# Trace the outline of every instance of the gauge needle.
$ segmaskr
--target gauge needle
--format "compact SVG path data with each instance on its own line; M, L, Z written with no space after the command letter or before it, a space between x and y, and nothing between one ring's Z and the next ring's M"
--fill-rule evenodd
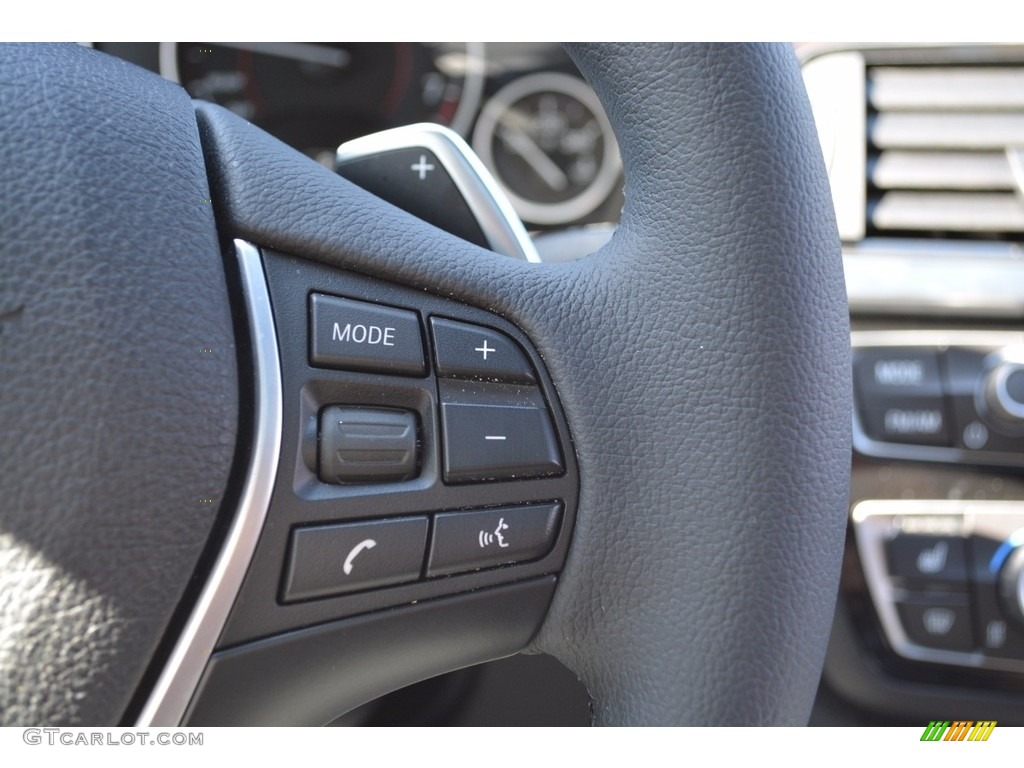
M561 191L567 188L569 182L568 178L558 165L551 159L529 135L507 126L501 126L500 131L501 137L512 150L521 157L548 186L556 191Z
M237 50L272 56L342 69L346 67L351 60L351 55L345 50L319 44L286 42L280 43L256 42L220 42L211 44Z

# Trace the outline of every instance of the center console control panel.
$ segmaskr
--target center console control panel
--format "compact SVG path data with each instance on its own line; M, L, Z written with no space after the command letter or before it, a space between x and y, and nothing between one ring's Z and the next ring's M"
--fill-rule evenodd
M1024 466L1024 334L1013 332L920 332L858 332L853 334L853 358L855 399L854 447L861 454L874 457L996 466Z
M835 691L866 710L908 720L962 707L968 696L991 717L1014 723L1024 718L1020 695L1024 687L1024 455L1024 332L1007 328L875 330L883 321L859 322L852 333L854 401L849 535L841 591L824 677Z
M1024 672L1024 502L940 500L872 500L859 503L853 509L854 534L868 587L887 641L897 654L911 660L962 666Z

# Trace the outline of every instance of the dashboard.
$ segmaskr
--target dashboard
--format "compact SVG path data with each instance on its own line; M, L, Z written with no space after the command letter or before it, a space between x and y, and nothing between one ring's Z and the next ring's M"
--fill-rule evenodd
M330 168L340 143L385 129L421 122L439 123L451 129L468 141L504 189L517 212L535 232L615 222L622 203L622 169L614 135L599 102L560 46L552 43L175 43L95 43L97 48L137 63L181 84L195 98L220 104Z
M918 724L936 717L993 719L1024 726L1024 198L1024 45L797 45L830 177L843 250L852 325L856 402L849 525L841 591L813 725ZM332 169L338 145L366 134L415 122L439 122L464 137L494 175L547 260L579 257L594 250L613 232L623 201L622 169L615 138L597 99L559 45L544 43L95 43L95 47L176 80L195 98L219 103ZM518 657L438 678L390 695L343 717L338 724L584 724L589 720L587 694L568 671L546 657Z
M1024 432L1017 403L1024 285L1020 271L1024 230L1024 183L1020 147L1024 146L1024 48L1012 45L871 44L800 47L804 73L829 172L843 250L851 314L855 402L850 519L842 583L817 715L823 723L878 722L917 724L941 711L955 717L991 717L1007 724L1024 724L1024 580L1020 564L1024 539Z

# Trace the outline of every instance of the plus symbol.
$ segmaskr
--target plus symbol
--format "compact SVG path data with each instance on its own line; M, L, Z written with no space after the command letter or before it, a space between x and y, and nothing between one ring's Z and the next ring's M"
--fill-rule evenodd
M486 338L483 343L482 347L475 348L474 351L481 352L486 362L488 353L496 351L496 348L489 348Z
M428 172L434 170L435 166L432 164L427 163L425 155L421 155L418 163L410 166L411 171L418 172L420 180L424 180Z

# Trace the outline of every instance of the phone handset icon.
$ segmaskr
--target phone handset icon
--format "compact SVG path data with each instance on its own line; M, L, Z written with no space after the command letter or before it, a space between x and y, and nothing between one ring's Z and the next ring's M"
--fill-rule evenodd
M378 543L372 539L366 539L357 544L349 553L344 562L343 569L345 575L350 575L353 569L353 562L358 555L364 550L368 550L374 548Z

